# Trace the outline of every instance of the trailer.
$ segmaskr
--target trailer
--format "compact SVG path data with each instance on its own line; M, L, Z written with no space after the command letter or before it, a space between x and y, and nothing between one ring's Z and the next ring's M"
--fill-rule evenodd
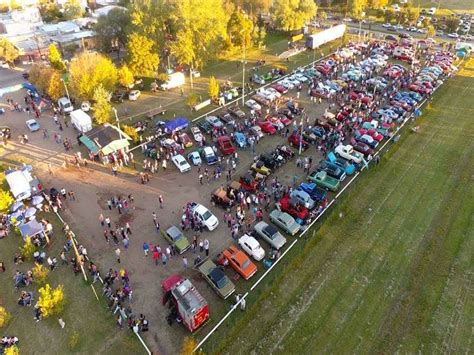
M161 283L164 295L163 300L164 305L170 302L172 307L176 312L182 322L190 332L194 332L207 322L209 319L209 308L207 302L188 279L186 279L179 275L172 275Z
M314 49L318 48L323 45L336 39L341 38L344 34L346 30L346 24L341 24L311 35L307 36L306 41L306 47L309 49Z

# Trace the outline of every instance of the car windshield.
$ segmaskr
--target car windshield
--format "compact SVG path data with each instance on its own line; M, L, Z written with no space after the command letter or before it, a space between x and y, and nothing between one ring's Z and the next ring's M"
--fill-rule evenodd
M202 216L205 221L206 221L213 215L208 211L206 211Z
M242 264L241 268L244 269L248 268L250 264L250 260L248 259Z
M218 268L215 268L211 273L210 275L209 275L214 284L220 289L224 287L227 283L228 280L222 270Z
M187 164L186 161L182 160L181 162L180 160L180 165L182 166Z
M272 239L275 239L276 235L277 237L277 232L278 232L276 228L270 225L267 225L264 229L264 233Z

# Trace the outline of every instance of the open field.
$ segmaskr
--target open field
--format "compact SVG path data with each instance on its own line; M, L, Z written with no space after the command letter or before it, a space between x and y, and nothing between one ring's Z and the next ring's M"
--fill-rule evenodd
M25 354L68 353L99 353L122 354L126 353L143 354L144 350L138 339L128 330L118 331L115 325L113 316L107 311L107 304L101 295L102 291L100 282L94 285L99 297L100 303L95 297L89 283L85 283L81 273L75 276L70 266L61 265L59 255L65 242L65 238L61 231L61 225L52 214L40 216L48 219L53 223L55 234L50 247L46 249L46 254L56 256L59 262L57 269L49 273L48 280L52 287L62 284L64 288L66 304L61 316L66 323L65 329L61 329L56 315L37 323L33 318L34 314L33 307L22 307L16 303L22 289L34 293L34 304L38 299L38 285L34 284L15 291L13 279L16 270L25 271L34 267L33 262L26 262L20 265L14 265L13 260L14 256L21 244L21 237L12 232L7 238L0 241L0 259L6 265L6 272L0 274L0 304L10 312L12 316L10 323L6 327L1 329L1 335L16 336L20 339L19 346L20 352Z
M418 134L406 132L399 143L385 154L379 167L373 168L362 176L316 230L307 234L308 239L296 246L256 292L249 294L246 313L235 312L204 347L205 351L215 353L346 353L441 352L466 353L471 351L473 302L472 297L472 267L474 198L473 189L473 164L474 133L470 100L474 93L474 59L456 77L448 81L435 96L430 108L425 108L425 115L416 124L421 127Z
M419 5L422 8L429 8L434 7L438 8L438 3L440 10L445 10L443 9L450 10L456 12L468 12L472 13L474 10L473 4L471 0L441 0L437 1L427 0L418 0L413 2L414 7Z

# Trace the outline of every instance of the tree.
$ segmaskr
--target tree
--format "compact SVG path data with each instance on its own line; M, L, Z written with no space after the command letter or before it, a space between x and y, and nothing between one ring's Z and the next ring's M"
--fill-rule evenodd
M222 0L203 0L199 1L189 0L175 0L171 20L172 22L171 27L176 30L175 40L170 43L170 51L180 64L185 64L194 67L200 68L210 59L215 57L221 48L223 41L226 37L226 32L227 16L223 9L223 4Z
M389 1L390 0L369 0L367 6L372 9L382 9L386 7L388 5Z
M60 53L55 44L50 44L48 48L49 52L49 55L48 55L50 63L53 68L58 70L61 72L65 72L66 70L66 66L62 59L61 53Z
M111 92L115 89L118 77L117 70L115 66L110 59L100 54L94 53L84 52L75 57L75 60L71 61L69 72L69 87L74 97L84 100L90 100L94 95L94 89L101 85L106 91Z
M129 88L134 84L134 78L133 74L127 65L123 65L118 71L118 83L124 87Z
M95 122L100 125L111 122L112 118L112 107L109 101L110 93L100 84L94 89L93 99L94 103L93 108Z
M21 255L24 259L28 261L33 259L33 255L34 253L37 249L35 245L31 242L31 237L27 236L22 247L20 247L20 251Z
M134 127L127 125L122 125L121 128L125 134L127 134L132 140L135 143L139 142L139 135Z
M275 0L273 4L272 12L279 28L285 31L291 31L301 29L305 24L307 22L316 15L317 7L313 0Z
M151 40L154 45L154 49L156 52L158 48L164 46L166 35L172 31L169 30L170 22L170 17L172 13L171 2L167 0L134 0L129 8L130 16L130 32L140 34Z
M410 5L409 4L405 10L406 14L406 19L409 24L416 24L417 21L420 15L420 11L419 8L416 8Z
M193 93L192 93L188 95L186 99L186 105L192 109L197 105L199 101L199 97L197 94Z
M131 33L128 38L127 49L127 62L130 69L134 76L139 77L153 77L159 65L159 57L155 50L153 41L149 38L138 33Z
M52 70L50 75L49 77L48 86L46 92L49 97L55 101L57 101L57 100L65 95L65 90L61 75L57 70Z
M0 328L2 328L6 326L11 318L11 314L3 307L0 306Z
M390 8L385 11L384 16L385 22L390 23L395 19L396 15L395 11L391 8Z
M82 17L83 15L83 10L79 1L80 0L68 0L64 5L64 15L65 19L70 20Z
M227 29L228 35L233 45L240 47L244 45L248 48L251 44L252 34L254 27L252 20L247 17L241 10L237 8L232 14L227 24Z
M459 17L455 16L451 16L452 17L448 17L446 20L447 31L451 33L456 32L457 28L459 27L460 21Z
M4 354L5 355L19 355L20 353L19 349L17 345L13 345L5 349Z
M436 31L434 26L431 24L429 24L426 28L426 38L432 38L436 35Z
M362 14L367 6L367 0L348 0L347 7L348 5L348 11L351 16L356 19L360 19L362 16Z
M214 76L211 76L209 80L209 85L208 92L209 96L212 100L216 100L218 98L219 94L219 85L217 81Z
M39 10L42 18L44 22L48 23L53 22L57 22L63 19L63 14L57 4L58 3L41 0L39 6Z
M42 317L44 318L61 313L64 306L64 290L63 285L59 285L56 289L52 289L50 285L47 284L38 290L39 294L38 305L40 309Z
M7 39L3 37L0 37L0 59L12 65L13 65L14 61L19 57L19 52L15 46Z
M110 52L114 49L118 50L116 55L120 56L120 50L126 47L127 41L127 31L130 26L130 12L120 8L114 8L105 16L100 16L94 28L96 35L97 43L100 49L105 52Z
M0 193L0 212L7 212L9 208L14 202L14 200L8 191L1 190Z
M33 275L33 279L37 284L42 286L46 284L47 279L49 272L49 270L41 264L35 263L35 267L32 270Z

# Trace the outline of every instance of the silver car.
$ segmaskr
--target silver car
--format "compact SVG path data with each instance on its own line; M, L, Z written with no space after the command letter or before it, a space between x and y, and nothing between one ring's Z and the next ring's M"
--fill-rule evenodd
M277 209L274 209L270 214L270 220L284 230L284 231L293 236L297 233L298 233L301 228L301 225L295 221L295 220L292 216L285 212L283 212Z
M290 198L295 200L302 204L307 208L311 210L315 207L315 201L311 198L309 194L304 191L300 190L295 190L291 192Z
M286 242L286 238L283 237L276 227L270 225L263 221L262 221L253 226L258 235L266 241L274 248L278 250L283 247Z

